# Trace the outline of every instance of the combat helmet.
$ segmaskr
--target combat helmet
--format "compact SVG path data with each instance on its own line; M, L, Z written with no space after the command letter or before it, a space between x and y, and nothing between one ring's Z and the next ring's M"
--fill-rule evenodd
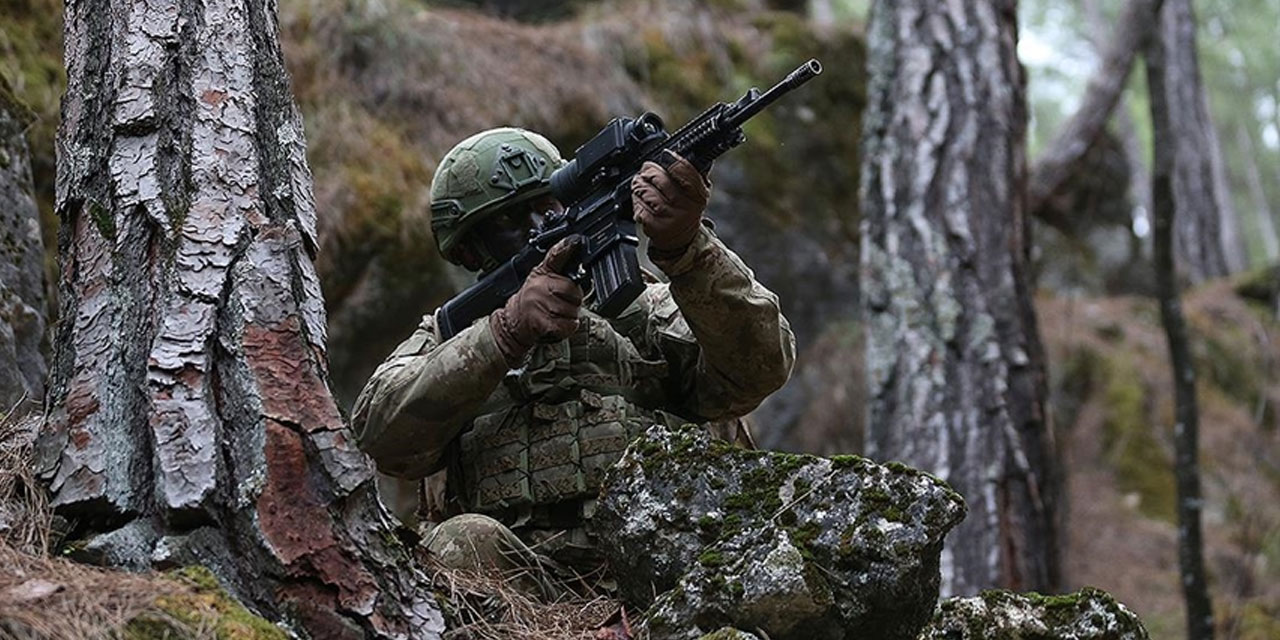
M508 207L549 193L551 173L565 163L557 148L543 136L524 129L506 127L487 130L474 135L457 144L442 159L433 177L430 193L431 228L441 255L459 265L455 250L471 228L477 223ZM489 263L493 259L486 255L482 258Z

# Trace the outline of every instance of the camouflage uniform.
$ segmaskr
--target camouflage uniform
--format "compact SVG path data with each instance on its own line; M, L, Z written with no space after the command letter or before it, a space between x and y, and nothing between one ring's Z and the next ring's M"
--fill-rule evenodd
M376 371L356 401L353 424L361 444L384 473L413 480L447 469L447 494L456 511L489 515L539 551L582 572L599 565L582 525L591 515L604 471L618 458L630 439L654 423L679 424L732 420L749 412L787 380L794 358L794 338L773 294L757 282L749 268L706 227L701 227L686 250L674 259L654 261L671 282L653 283L620 317L610 320L582 308L578 329L565 341L534 346L518 369L509 367L495 341L490 323L482 319L442 344L431 313ZM448 521L427 537L428 547L439 555L494 559L497 554L478 545L513 550L515 538L486 518Z

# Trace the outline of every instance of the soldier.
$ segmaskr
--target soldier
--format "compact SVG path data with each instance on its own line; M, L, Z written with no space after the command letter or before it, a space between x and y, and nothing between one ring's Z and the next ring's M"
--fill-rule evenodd
M583 291L561 272L576 248L572 238L557 244L504 306L443 343L428 313L414 333L377 369L355 402L353 424L361 445L384 473L415 480L446 469L445 492L452 511L463 512L428 533L425 544L446 566L527 565L535 561L530 547L584 575L602 566L583 525L591 515L603 475L632 438L653 424L733 423L787 381L794 359L794 338L774 294L755 281L752 272L702 223L710 186L690 163L680 159L667 170L648 162L631 184L635 218L649 240L648 254L670 283L651 282L642 295L617 318L607 319L582 308ZM480 133L458 143L442 160L431 185L431 225L440 251L448 260L476 272L488 272L518 251L544 216L563 210L550 194L549 175L565 163L557 149L540 134L502 127Z

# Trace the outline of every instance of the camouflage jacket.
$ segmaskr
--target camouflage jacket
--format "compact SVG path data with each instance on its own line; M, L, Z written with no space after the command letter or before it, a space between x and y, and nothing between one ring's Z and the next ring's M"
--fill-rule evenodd
M794 337L774 294L757 282L747 266L706 228L677 260L657 262L671 282L653 284L619 317L610 321L583 309L579 330L565 342L535 346L519 369L509 369L496 344L486 317L441 344L432 313L424 317L418 329L377 369L356 400L352 422L362 448L374 458L383 473L415 480L457 463L459 443L479 431L512 429L511 412L532 408L532 413L550 420L618 408L614 415L641 412L645 421L707 422L743 416L787 381L794 359Z

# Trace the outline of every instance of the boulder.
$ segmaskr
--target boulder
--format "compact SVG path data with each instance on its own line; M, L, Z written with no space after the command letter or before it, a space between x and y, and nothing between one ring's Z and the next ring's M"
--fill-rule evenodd
M14 98L7 83L0 77L0 417L15 409L20 414L43 399L46 370L44 351L46 344L45 289L43 251L37 206L34 198L30 158L24 132L33 118L31 112Z
M1035 593L1019 594L1003 591L986 591L977 597L949 598L941 603L935 616L921 636L919 640L1008 640L1040 638L1062 640L1146 640L1149 636L1144 626L1135 614L1107 593L1093 588L1086 588L1074 594L1055 596L1043 596Z
M914 639L927 622L938 597L940 551L945 534L965 516L963 499L940 480L900 464L881 465L856 456L821 457L739 449L713 439L702 429L690 426L675 430L656 425L634 442L607 477L591 525L616 577L621 595L632 604L650 607L640 625L652 639L695 639L724 627L764 631L770 639Z
M758 636L734 628L726 627L703 636L698 640L760 640Z

